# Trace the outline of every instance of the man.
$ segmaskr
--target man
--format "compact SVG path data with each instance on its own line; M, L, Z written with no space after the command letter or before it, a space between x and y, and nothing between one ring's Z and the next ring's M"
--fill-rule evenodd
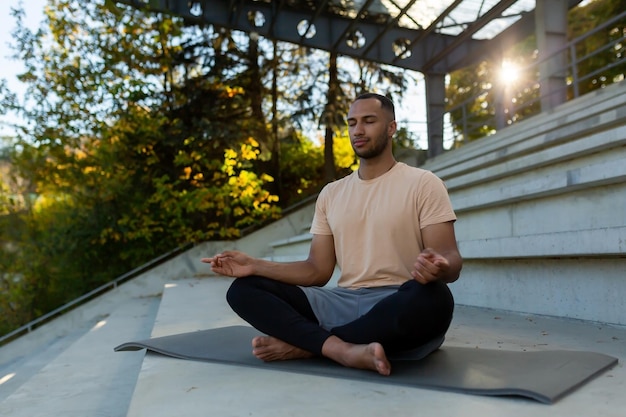
M456 219L445 186L433 173L396 162L392 153L392 139L397 129L393 102L381 95L369 93L360 96L351 105L348 115L349 134L353 149L360 161L359 169L351 175L327 185L319 194L311 229L313 235L308 259L299 262L281 263L254 258L238 251L227 251L201 261L211 264L213 272L237 278L228 290L227 299L233 310L266 336L255 337L252 342L253 354L259 359L267 361L324 356L348 367L372 370L387 376L392 371L388 355L399 354L430 345L437 349L451 322L454 302L447 285L458 278L463 262L457 247L453 224ZM336 264L342 270L337 288L322 288L330 279Z

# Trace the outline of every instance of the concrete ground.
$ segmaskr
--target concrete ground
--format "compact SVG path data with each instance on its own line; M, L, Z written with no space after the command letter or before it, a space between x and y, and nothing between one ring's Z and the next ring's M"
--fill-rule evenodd
M458 306L446 341L446 345L513 350L536 350L559 349L595 351L617 357L620 363L551 406L522 398L477 396L423 389L417 389L377 383L295 374L219 364L180 360L140 352L118 352L117 355L145 356L128 412L128 417L203 416L362 416L408 416L417 415L503 417L549 416L554 417L590 416L622 417L626 415L626 371L623 364L626 360L626 329L594 323ZM232 313L224 301L224 294L231 280L226 278L184 280L173 282L165 289L153 331L153 337L202 329L241 324L241 320Z

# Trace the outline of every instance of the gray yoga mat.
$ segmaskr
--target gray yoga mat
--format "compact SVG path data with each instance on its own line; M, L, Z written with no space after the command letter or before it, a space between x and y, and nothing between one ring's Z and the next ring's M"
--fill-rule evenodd
M599 353L561 350L523 352L444 346L422 360L392 360L392 375L383 376L371 371L347 368L324 358L319 358L272 362L262 362L251 354L251 339L261 333L248 326L230 326L125 343L115 347L115 351L134 351L143 349L176 358L249 366L265 369L369 381L381 383L442 390L471 394L526 397L548 404L553 403L617 363L617 358Z

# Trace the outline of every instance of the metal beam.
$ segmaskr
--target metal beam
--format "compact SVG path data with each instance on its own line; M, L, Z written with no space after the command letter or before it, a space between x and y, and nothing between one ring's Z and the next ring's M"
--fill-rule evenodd
M472 55L484 47L486 42L464 37L460 43L456 37L437 33L432 30L426 33L422 30L405 28L394 25L390 27L379 23L362 19L354 19L331 13L320 8L307 10L291 7L288 2L278 8L270 2L247 0L146 0L117 0L118 2L149 10L181 16L191 22L206 23L225 28L247 32L255 32L265 37L327 51L335 50L338 54L422 72L428 62L428 69L435 72L448 73L461 67L466 55ZM393 48L394 42L419 38L421 40L412 44L409 57L398 59ZM353 48L345 43L345 34L356 28L364 35L366 42L361 48ZM316 34L311 37L302 36L298 31L297 26L302 21L315 22ZM258 27L248 20L248 12L262 12L266 20L265 25ZM440 51L452 51L456 52L445 60L435 59L440 55ZM198 3L202 8L202 15L191 14L191 7Z

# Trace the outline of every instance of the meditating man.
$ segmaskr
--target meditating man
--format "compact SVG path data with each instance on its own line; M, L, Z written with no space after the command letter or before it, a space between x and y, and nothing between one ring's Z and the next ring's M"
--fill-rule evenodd
M227 300L235 312L265 335L252 339L252 352L260 360L269 361L324 356L348 367L369 369L388 376L391 371L389 357L429 346L432 351L437 348L452 320L454 301L447 285L458 278L462 265L454 230L455 217L444 183L431 172L396 162L392 152L392 139L397 129L393 102L384 96L367 92L352 102L348 115L349 134L352 146L360 162L358 170L344 178L326 185L319 195L311 228L312 238L308 259L302 261L282 263L255 258L238 251L228 251L203 259L218 274L236 277L227 293ZM330 279L337 264L341 272L337 287L323 287Z

